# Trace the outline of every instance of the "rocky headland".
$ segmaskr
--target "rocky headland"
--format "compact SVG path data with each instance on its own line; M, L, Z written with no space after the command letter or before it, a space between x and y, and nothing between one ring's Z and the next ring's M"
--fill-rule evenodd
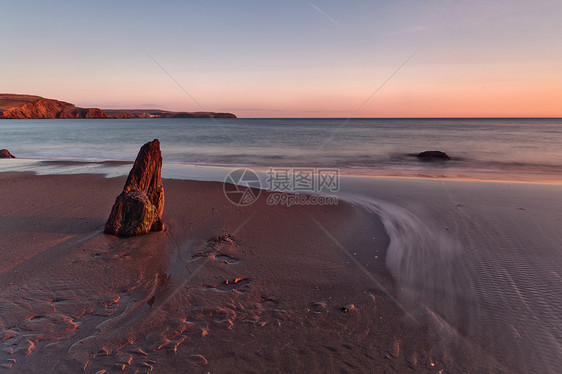
M119 109L105 110L98 108L81 108L67 102L51 99L44 98L39 96L12 94L0 94L0 119L70 119L83 118L87 119L98 118L236 118L235 114L229 113L201 112L173 112L160 110L156 109L152 110L135 110Z

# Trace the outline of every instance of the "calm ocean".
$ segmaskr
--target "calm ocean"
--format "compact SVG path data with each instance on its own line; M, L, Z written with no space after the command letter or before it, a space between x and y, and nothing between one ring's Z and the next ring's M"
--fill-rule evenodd
M562 270L560 185L548 184L458 182L442 180L414 179L402 184L388 178L360 178L344 177L337 197L358 205L379 216L390 239L385 262L397 282L398 296L413 314L425 316L436 332L435 338L443 352L479 347L483 353L481 367L498 365L506 370L484 372L558 373L562 364ZM164 160L162 176L182 179L198 179L224 181L230 167L243 165L257 169L286 166L338 167L354 174L465 177L481 177L490 179L551 180L562 182L562 119L357 119L348 121L336 119L136 119L132 120L0 120L0 148L8 148L18 159L0 161L0 171L34 171L41 174L98 172L113 176L128 174L131 165L122 163L62 162L57 160L82 161L133 161L142 143L160 138ZM418 161L415 155L424 150L446 151L452 159L446 162L429 163ZM228 168L195 167L190 165L214 165Z
M524 179L562 179L562 119L287 119L131 119L127 120L0 120L0 148L7 148L19 158L90 161L114 160L133 161L141 144L156 138L160 139L165 163L198 165L268 167L292 166L335 167L350 169L359 174L438 175L470 175L474 172L487 173L491 176L501 173L520 176ZM443 150L453 159L445 163L425 163L417 160L415 154L425 150Z

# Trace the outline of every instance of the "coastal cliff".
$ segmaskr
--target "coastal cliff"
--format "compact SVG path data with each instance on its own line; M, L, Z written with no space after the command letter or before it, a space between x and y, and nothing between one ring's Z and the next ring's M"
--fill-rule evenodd
M237 118L234 114L230 113L206 112L175 112L156 109L116 109L117 110L105 110L105 113L111 118Z
M0 118L15 119L45 119L62 118L66 119L71 118L108 118L104 111L98 108L80 108L70 103L51 99L47 99L36 96L20 95L0 94Z
M98 108L81 108L67 102L51 99L44 98L39 96L12 94L0 94L0 118L7 119L70 119L83 118L87 119L96 118L236 118L235 114L227 113L201 112L174 112L159 110L109 110L105 111Z

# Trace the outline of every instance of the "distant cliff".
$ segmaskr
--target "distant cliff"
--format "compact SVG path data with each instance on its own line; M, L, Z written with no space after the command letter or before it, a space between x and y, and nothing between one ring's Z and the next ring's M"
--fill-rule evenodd
M234 114L230 113L204 112L174 112L155 109L113 109L109 110L105 110L105 113L112 118L237 118Z
M5 94L0 94L0 118L9 119L54 119L58 118L62 119L77 118L236 118L235 114L227 113L201 112L172 112L160 110L104 110L97 108L81 108L69 103L52 99L47 99L42 97L29 95Z

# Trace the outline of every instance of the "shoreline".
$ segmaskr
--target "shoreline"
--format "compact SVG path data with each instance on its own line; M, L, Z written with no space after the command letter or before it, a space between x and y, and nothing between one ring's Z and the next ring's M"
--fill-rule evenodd
M483 172L479 171L447 172L436 170L435 174L397 169L392 171L372 169L330 167L332 168L311 168L315 169L340 169L340 177L347 178L375 178L429 180L446 181L541 184L558 185L562 184L562 179L559 175L542 173L517 175L498 171ZM108 178L126 175L134 161L114 160L82 160L17 158L0 162L0 172L33 172L39 175L92 174L106 174ZM173 162L165 162L162 169L163 177L167 179L211 181L218 181L222 182L229 172L236 169L248 169L257 172L260 176L262 182L266 180L267 167L252 165L218 165L196 164ZM196 175L196 180L190 177L190 173Z

